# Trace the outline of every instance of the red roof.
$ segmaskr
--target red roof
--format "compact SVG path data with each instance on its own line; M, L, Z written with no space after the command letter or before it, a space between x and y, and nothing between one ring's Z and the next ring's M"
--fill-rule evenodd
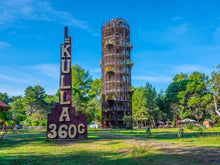
M4 107L9 108L11 107L5 103L1 100L0 101L0 107Z

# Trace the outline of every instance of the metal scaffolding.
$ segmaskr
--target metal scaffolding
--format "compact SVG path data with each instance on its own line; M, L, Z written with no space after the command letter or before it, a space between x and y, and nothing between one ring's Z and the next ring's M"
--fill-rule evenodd
M101 26L101 43L102 51L101 49L102 57L100 64L102 71L102 92L101 96L102 108L102 128L113 128L115 127L122 128L124 127L123 120L123 116L132 116L132 96L133 90L131 84L131 70L134 63L131 61L130 54L131 50L133 47L130 42L130 27L128 23L122 18L114 19L106 23Z

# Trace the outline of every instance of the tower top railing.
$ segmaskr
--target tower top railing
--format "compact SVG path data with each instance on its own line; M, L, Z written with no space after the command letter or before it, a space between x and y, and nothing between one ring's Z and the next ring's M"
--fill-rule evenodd
M107 23L102 24L101 29L102 30L103 30L109 27L115 27L113 26L120 27L121 27L129 30L130 28L129 24L124 20L126 19L120 18L115 18L117 19L113 19L110 21L105 22Z

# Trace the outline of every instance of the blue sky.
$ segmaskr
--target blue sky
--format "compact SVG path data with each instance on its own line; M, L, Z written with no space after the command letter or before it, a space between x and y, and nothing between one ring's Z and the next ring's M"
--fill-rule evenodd
M220 1L216 0L153 0L119 1L117 0L105 1L56 0L9 0L0 2L0 92L7 92L10 96L15 95L24 95L24 91L27 86L41 85L45 89L48 94L55 94L59 87L60 44L63 43L64 26L69 26L69 34L72 38L72 64L77 63L90 72L94 78L101 78L101 72L99 64L101 57L101 24L112 18L123 17L130 24L131 30L131 42L133 46L131 57L134 61L132 73L132 85L135 87L142 86L148 81L158 90L167 88L175 74L182 72L191 74L193 70L209 74L214 68L212 67L220 64L219 58L220 48Z

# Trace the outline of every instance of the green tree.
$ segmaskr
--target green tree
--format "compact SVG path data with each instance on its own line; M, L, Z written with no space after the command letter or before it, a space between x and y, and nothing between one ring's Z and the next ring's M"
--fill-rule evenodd
M207 86L208 88L208 75L207 77L204 73L200 73L195 71L189 77L189 81L186 87L186 91L188 95L189 99L187 104L189 109L194 116L198 121L203 118L205 118L206 114L205 109L205 105L202 104L202 101L207 97L203 97L208 93Z
M23 99L23 104L24 104L27 116L31 116L32 113L37 112L41 114L42 116L46 117L46 110L48 105L45 101L45 96L46 98L45 91L41 86L37 85L38 86L30 87L32 86L27 87L25 91L25 95Z
M89 99L87 111L90 113L91 119L91 120L95 120L101 122L102 116L101 103L100 99L101 89L101 79L96 79L94 80L93 80L90 86L90 88L88 92Z
M143 87L140 87L136 89L132 97L132 109L134 120L139 123L145 124L146 126L148 120L149 121L153 128L154 127L156 126L156 121L159 116L161 114L157 106L156 101L157 97L157 93L150 83L145 83L147 84Z
M146 83L145 87L144 88L144 95L146 99L146 108L147 112L149 115L150 122L152 127L156 127L156 121L158 117L159 113L159 110L156 103L157 95L157 93L155 89L150 83Z
M12 101L10 97L9 97L7 93L1 93L0 91L0 100L1 100L7 104L8 104Z
M180 74L176 74L174 78L173 77L173 82L184 80L188 79L188 74L184 73L181 72Z
M16 123L20 124L20 121L23 121L27 119L26 115L18 114L17 116L16 114L15 121Z
M167 118L171 119L178 115L179 113L184 114L185 109L186 111L187 101L188 95L185 93L186 87L188 83L189 80L185 79L184 80L176 81L171 83L168 87L165 93L164 100L164 109L162 109L160 110L167 114Z
M44 100L46 103L46 115L51 112L51 108L55 106L56 105L54 104L59 102L59 92L58 94L52 95L45 94L44 97L45 95Z
M138 125L138 121L144 122L142 121L146 119L149 117L146 109L147 104L147 100L145 96L144 89L143 87L140 87L136 89L132 97L132 114L134 119L137 123Z
M76 64L72 66L72 104L76 109L76 111L80 111L88 117L88 121L90 121L91 115L89 111L88 110L88 105L90 98L88 95L92 81L92 76L90 76L89 72L84 70L82 67Z
M168 113L170 117L168 118L174 118L174 116L178 116L181 119L188 117L191 118L196 118L198 121L206 116L207 116L207 109L210 109L210 104L207 103L210 101L209 93L207 89L208 85L208 77L204 73L200 73L195 71L190 75L186 79L186 74L178 74L173 78L174 82L171 83L166 91L165 98L165 104L167 107Z
M26 115L25 113L25 109L23 104L23 100L22 96L18 96L16 97L12 97L14 98L12 103L10 104L11 108L10 110L12 114L12 119L15 120L16 120L16 116L21 115Z

